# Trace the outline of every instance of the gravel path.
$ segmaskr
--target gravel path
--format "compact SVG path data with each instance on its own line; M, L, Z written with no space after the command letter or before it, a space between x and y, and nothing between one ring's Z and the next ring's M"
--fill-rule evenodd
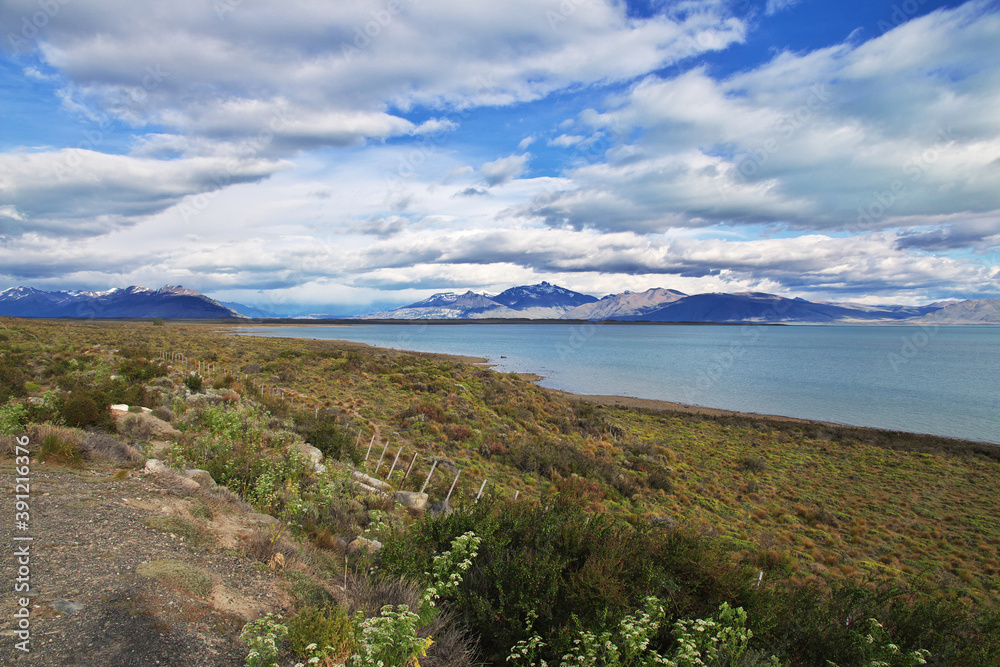
M269 612L281 612L286 605L272 572L243 555L238 546L261 522L214 499L183 498L159 487L155 478L136 471L118 471L113 465L95 460L77 469L31 463L30 530L15 530L15 473L12 459L0 460L0 526L0 571L4 593L0 599L0 665L85 665L89 666L202 665L242 665L245 650L237 641L243 623ZM30 543L30 654L19 650L15 612L24 593L15 593L18 564L15 549ZM149 575L147 567L165 562L207 584L194 594L168 577ZM154 522L177 521L183 526L197 525L210 539L192 544L182 536L148 526L151 516ZM204 508L206 504L213 511L213 520L191 517L192 506ZM31 535L32 542L14 542L14 535Z

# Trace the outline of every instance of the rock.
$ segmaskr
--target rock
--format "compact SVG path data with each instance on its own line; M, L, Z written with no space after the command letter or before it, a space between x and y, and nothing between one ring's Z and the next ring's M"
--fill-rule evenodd
M306 443L296 443L294 448L309 460L312 466L312 468L318 472L317 468L320 466L324 457L321 451L317 448Z
M125 404L117 404L109 406L112 411L128 412L129 406Z
M391 485L378 479L373 478L358 471L352 472L352 477L363 484L373 487L383 491L391 491Z
M407 491L397 491L394 496L397 503L413 509L422 510L426 507L428 499L428 494L424 493L411 492Z
M359 484L359 489L364 492L377 495L383 495L387 492L376 488L363 483Z
M167 472L171 469L167 465L160 460L156 459L147 459L143 472L155 474L162 474Z
M195 481L200 487L205 488L215 486L216 483L209 472L199 469L189 469L184 471L183 476L188 479Z
M48 604L56 610L71 615L75 615L84 609L83 605L67 600L54 600Z
M435 517L442 515L446 516L452 513L454 510L447 501L436 501L430 505L430 514Z
M348 545L348 551L352 553L366 552L373 554L380 550L384 546L378 540L370 540L362 537L358 537Z

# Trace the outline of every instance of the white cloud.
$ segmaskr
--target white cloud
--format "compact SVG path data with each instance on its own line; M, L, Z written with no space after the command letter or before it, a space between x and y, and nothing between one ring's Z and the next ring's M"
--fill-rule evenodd
M523 174L526 168L527 162L530 158L530 154L527 153L519 155L510 155L481 165L479 171L485 179L488 186L492 186L501 185L507 183Z
M591 226L607 229L662 230L672 226L772 222L799 229L867 230L937 223L937 216L960 214L1000 216L1000 115L983 113L1000 105L1000 62L994 45L1000 41L1000 12L985 12L986 2L973 2L955 9L935 11L860 45L843 44L803 54L781 53L765 65L718 81L701 68L667 79L651 76L635 85L614 109L581 114L580 119L596 129L610 129L620 138L640 129L640 139L608 152L609 163L584 166L567 174L576 187L534 207L533 214L554 225Z
M768 0L765 9L765 14L769 16L773 15L788 9L798 4L802 0Z

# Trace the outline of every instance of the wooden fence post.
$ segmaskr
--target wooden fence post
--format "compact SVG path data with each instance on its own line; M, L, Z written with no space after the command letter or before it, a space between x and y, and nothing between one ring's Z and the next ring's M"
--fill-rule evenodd
M403 479L401 483L406 481L410 473L416 459L419 454L415 451L413 456L408 466L405 474Z

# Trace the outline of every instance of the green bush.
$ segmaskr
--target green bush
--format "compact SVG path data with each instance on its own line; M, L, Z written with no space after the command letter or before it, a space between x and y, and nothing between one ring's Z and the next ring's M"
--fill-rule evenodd
M198 393L202 390L203 384L203 380L200 376L193 372L184 378L184 385L193 393Z
M78 390L70 395L65 401L61 410L63 418L68 426L80 428L95 426L108 426L110 422L110 401L104 397L93 392Z
M0 435L19 435L23 432L28 420L28 410L24 404L11 401L0 407Z
M5 403L12 398L25 396L27 392L25 388L26 376L22 369L23 368L21 356L7 353L0 358L0 403Z
M40 461L52 462L66 465L75 466L81 465L83 461L83 456L78 446L71 442L66 441L54 434L50 434L44 438L41 446L38 451L38 457Z
M133 383L138 382L143 383L158 377L166 376L166 368L163 364L146 360L146 359L133 357L124 359L119 363L118 374L122 375L126 380Z
M727 600L752 609L759 594L751 587L752 573L732 563L720 542L681 530L638 529L605 516L587 515L569 497L547 497L548 509L523 502L483 501L466 511L439 518L425 518L406 533L389 539L381 554L383 570L417 579L428 570L433 551L443 551L454 537L470 530L482 537L479 555L455 596L452 609L478 638L484 659L502 665L512 645L527 639L524 622L530 612L538 616L533 626L547 644L545 659L554 664L572 648L566 629L574 624L585 630L602 633L642 606L647 595L670 600L673 618L703 617ZM665 631L656 640L664 647L671 640Z
M289 645L291 649L299 658L306 659L315 654L308 647L313 644L323 653L323 657L329 657L337 662L342 662L351 652L354 629L346 611L340 607L323 609L307 605L287 621Z
M356 464L360 464L360 454L354 449L354 439L332 420L322 417L318 418L306 417L298 424L296 429L308 443L320 450L325 457L336 460L351 460Z

